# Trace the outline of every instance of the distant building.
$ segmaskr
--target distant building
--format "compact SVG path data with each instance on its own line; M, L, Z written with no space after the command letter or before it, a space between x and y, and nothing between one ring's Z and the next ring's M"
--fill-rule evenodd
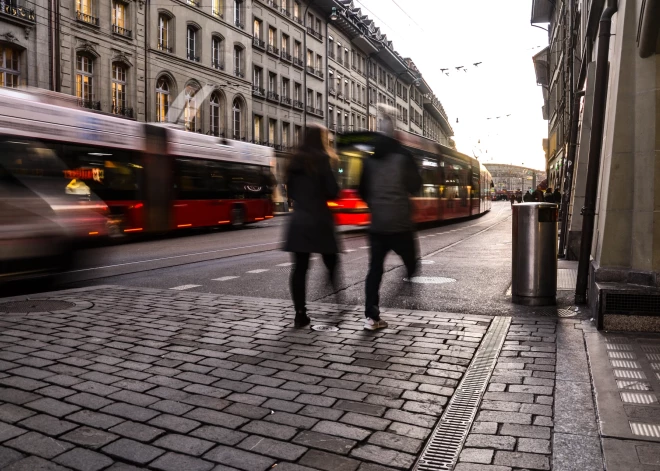
M486 163L484 165L491 174L495 192L508 191L526 191L533 189L545 179L545 172L538 170L514 165Z

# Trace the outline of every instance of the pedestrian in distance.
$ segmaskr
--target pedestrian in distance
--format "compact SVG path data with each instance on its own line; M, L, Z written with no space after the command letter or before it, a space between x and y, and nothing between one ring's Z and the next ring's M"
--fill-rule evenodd
M304 143L292 157L287 173L287 182L288 194L294 204L294 210L289 222L284 250L293 253L294 268L290 278L290 288L295 310L294 326L298 328L310 325L310 319L307 314L306 303L306 279L311 253L320 253L331 282L336 291L339 248L336 237L334 220L327 203L338 196L339 188L332 169L336 156L329 146L328 130L321 126L309 126L306 132Z
M554 195L552 189L553 188L547 188L544 195L544 201L547 203L554 203Z
M516 198L515 194L512 193L510 197L510 203L512 207L516 202Z
M516 202L518 203L522 203L523 201L523 197L522 192L518 191L516 194Z
M536 190L532 192L533 201L536 202L544 202L544 195L543 191L540 186L537 186Z
M394 136L395 120L392 109L381 107L381 132L378 136L373 153L364 162L359 187L359 194L369 207L371 214L371 222L369 230L370 248L370 260L366 283L365 323L364 330L375 330L387 327L387 323L380 318L379 297L379 290L382 279L384 261L390 249L401 257L407 270L408 280L412 279L417 270L418 260L410 196L418 192L422 185L421 175L413 156L401 146Z
M533 193L532 195L531 188L529 191L525 192L525 193L522 199L524 203L525 202L533 202L534 200Z
M553 195L553 202L557 204L560 204L562 200L562 195L559 189L557 188L555 188Z

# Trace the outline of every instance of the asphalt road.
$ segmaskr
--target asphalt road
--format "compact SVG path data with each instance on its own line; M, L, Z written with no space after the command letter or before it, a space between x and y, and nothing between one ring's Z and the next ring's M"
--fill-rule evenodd
M279 251L288 217L280 217L238 230L224 230L200 233L186 233L156 240L144 240L85 250L79 268L63 276L58 287L65 288L104 284L183 290L210 293L284 299L289 299L290 254ZM421 229L418 238L422 261L420 277L424 283L404 283L405 269L397 255L389 254L381 291L381 307L496 315L532 312L512 305L507 295L511 274L511 210L509 204L497 202L489 213L480 217ZM344 230L340 233L344 252L341 256L342 280L340 293L334 293L329 284L320 258L313 261L308 280L308 300L362 305L364 301L364 280L368 265L368 234L361 230Z

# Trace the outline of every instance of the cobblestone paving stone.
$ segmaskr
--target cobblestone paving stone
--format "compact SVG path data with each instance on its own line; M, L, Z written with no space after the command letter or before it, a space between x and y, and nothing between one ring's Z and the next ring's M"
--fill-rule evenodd
M86 308L35 315L4 315L0 317L0 467L23 469L127 470L145 468L163 470L226 470L263 471L277 464L277 470L380 471L410 469L463 374L490 323L490 317L389 309L385 314L391 328L377 332L362 331L361 311L353 306L312 305L313 322L340 326L338 333L293 329L290 303L284 301L117 287L98 288L50 294L48 298L84 303ZM553 324L514 324L487 399L461 465L495 463L499 468L524 467L543 470L548 458L554 362Z
M553 428L553 410L556 356L556 320L537 320L514 318L476 418L454 471L500 471L525 470L550 470L552 448L551 439Z

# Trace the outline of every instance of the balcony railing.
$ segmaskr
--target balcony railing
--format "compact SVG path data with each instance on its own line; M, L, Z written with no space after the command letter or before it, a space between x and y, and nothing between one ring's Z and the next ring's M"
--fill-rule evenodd
M319 69L315 69L313 74L320 78L323 78L324 76L324 75L323 71Z
M333 95L337 94L336 93L336 89L333 87L329 87L328 92Z
M83 13L80 11L76 11L76 16L77 20L82 22L96 26L99 26L99 19L93 16Z
M241 69L237 68L235 68L234 71L234 75L240 78L244 78L244 74Z
M159 50L165 51L171 53L173 52L173 48L168 46L164 43L159 41L157 46Z
M336 57L334 52L333 51L329 51L328 56L330 58L334 60L335 60L335 56Z
M240 20L236 19L234 23L236 27L241 28L239 29L244 29L245 27L244 23Z
M36 15L34 10L23 7L16 4L5 3L4 1L0 1L0 13L14 17L31 22L36 23Z
M265 97L265 90L262 88L256 85L253 85L252 88L252 94L258 97Z
M116 115L119 115L127 117L133 119L134 117L134 112L133 108L127 107L121 107L113 106L112 109L112 113Z
M315 108L314 113L317 115L321 117L325 116L324 115L324 111L320 109L316 109Z
M310 113L313 113L314 112L314 108L315 107L307 105L309 106L306 107L306 111Z
M307 27L307 33L312 36L321 41L323 40L323 37L321 33L316 31L312 28L311 27Z
M267 95L267 99L271 101L279 102L279 95L275 92L269 91Z
M294 66L296 66L300 68L303 68L303 62L302 58L297 57L293 57L293 62Z
M291 62L292 61L292 57L291 54L287 53L286 51L282 51L281 54L281 59L287 61L287 62Z
M224 16L222 12L221 11L214 8L212 11L212 15L219 18L224 18Z
M195 55L193 51L187 51L187 59L195 62L199 62L200 61L200 57Z
M266 0L265 3L269 6L276 9L278 8L277 3L273 0Z
M113 33L123 36L127 38L131 38L132 36L132 31L116 25L112 25L113 31Z
M224 70L225 66L223 62L219 61L214 59L212 62L212 67L218 70Z
M186 4L187 3L189 5L194 6L199 8L200 6L200 0L187 0Z
M311 74L314 74L314 70L313 66L307 65L306 68L307 72Z
M293 19L293 20L299 24L303 24L302 20L299 16L295 16L294 14Z
M343 100L344 99L344 95L343 92L339 91L337 94L337 99Z
M284 8L280 8L280 13L285 16L290 18L291 17L291 13L286 9Z
M340 65L343 65L344 62L342 57L343 56L339 55L336 60Z
M279 49L273 45L270 45L270 43L267 47L267 52L274 55L279 56Z
M100 101L89 100L85 100L79 99L78 101L78 105L84 108L90 109L93 110L101 110L101 105Z
M253 46L263 49L265 49L265 41L264 41L259 38L255 36L254 38L253 36Z
M392 94L394 94L394 87L387 87L388 92Z
M291 106L292 104L292 99L288 97L282 96L281 99L281 103L282 105Z
M293 107L299 109L303 109L304 105L303 102L302 102L298 100L293 100Z

